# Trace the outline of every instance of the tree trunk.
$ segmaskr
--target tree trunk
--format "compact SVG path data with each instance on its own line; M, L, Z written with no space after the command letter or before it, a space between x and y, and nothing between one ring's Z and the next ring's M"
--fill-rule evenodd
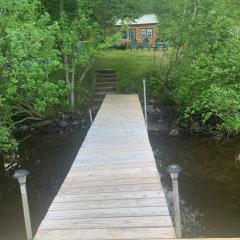
M72 107L71 100L71 95L72 95L71 93L72 85L70 77L69 68L68 58L67 54L64 53L63 55L65 68L65 80L70 90L69 91L69 95L68 93L69 97L69 102Z
M59 0L59 11L60 17L61 17L64 11L64 0Z
M83 72L78 81L79 84L81 84L85 78L86 75L91 68L94 61L94 59L91 59L90 61L85 68Z
M69 63L68 56L63 50L63 60L65 67L65 80L69 88L70 88L69 93L69 102L72 108L73 107L74 109L74 83L72 83L72 77L70 80ZM59 11L60 19L63 16L64 12L64 0L59 0ZM64 31L63 26L60 27L62 33ZM63 44L62 48L64 49L64 40L62 44Z
M75 107L75 72L73 72L71 78L71 82L70 97L70 103L72 108L74 109Z

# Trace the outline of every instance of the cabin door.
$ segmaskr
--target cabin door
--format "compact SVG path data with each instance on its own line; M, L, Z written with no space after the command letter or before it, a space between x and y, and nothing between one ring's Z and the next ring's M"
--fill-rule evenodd
M129 32L129 40L136 39L136 31L134 29L130 29Z

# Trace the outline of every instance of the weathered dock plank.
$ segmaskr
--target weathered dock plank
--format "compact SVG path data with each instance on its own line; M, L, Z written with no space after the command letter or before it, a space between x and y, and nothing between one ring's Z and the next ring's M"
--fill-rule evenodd
M163 198L157 197L159 198L139 199L125 199L109 200L91 201L71 202L57 202L53 203L49 209L50 210L60 210L64 209L68 210L83 209L94 209L115 208L123 208L127 206L130 207L154 207L165 206L165 199Z
M111 240L119 240L126 239L130 240L143 239L168 239L175 235L172 227L166 227L146 228L140 227L142 228L118 228L96 229L76 229L78 228L72 229L65 229L61 230L57 229L51 230L43 230L39 231L37 237L36 235L35 240L69 240L88 239Z
M64 194L66 195L57 195L54 200L54 202L73 201L79 201L83 200L85 201L89 200L89 201L93 200L97 200L114 199L146 199L150 198L163 197L165 196L163 192L163 190L151 191L131 192L127 192L121 193L123 192L117 193L118 192L112 193L105 193L85 194L81 194L80 190L79 189L79 194L70 195Z
M47 220L43 223L42 228L43 229L47 230L48 229L73 229L78 228L76 229L92 228L96 229L105 228L134 228L139 227L137 228L156 227L171 227L172 223L170 218L168 217L170 216L157 216L151 217L146 216L144 217L118 217L112 218L80 219L69 219L68 221L62 220L57 221L51 220Z
M51 240L56 239L63 240L98 239L164 239L175 238L174 230L152 151L149 141L139 100L137 95L107 95L87 136L66 178L58 192L39 228L34 239L39 240Z

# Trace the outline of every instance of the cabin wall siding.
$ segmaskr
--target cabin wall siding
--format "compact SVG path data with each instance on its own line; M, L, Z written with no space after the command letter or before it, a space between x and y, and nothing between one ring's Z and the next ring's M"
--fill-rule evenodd
M159 25L155 24L143 24L141 25L133 25L128 28L131 30L135 30L136 34L136 39L137 43L142 43L143 41L141 34L141 30L144 29L153 29L153 34L152 38L149 38L149 44L151 44L155 43L155 42L158 37L159 29Z
M143 40L141 34L141 30L144 29L153 29L153 34L152 38L149 38L149 43L150 45L154 44L158 36L160 29L159 24L140 24L138 25L131 25L129 26L129 30L135 30L135 34L137 43L139 44L143 43ZM128 44L129 46L130 40L123 39L121 42L123 44ZM121 30L122 26L115 26L115 29Z

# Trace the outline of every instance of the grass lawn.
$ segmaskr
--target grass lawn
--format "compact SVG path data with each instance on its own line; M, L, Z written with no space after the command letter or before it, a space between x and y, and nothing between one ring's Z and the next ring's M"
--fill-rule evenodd
M158 66L162 60L163 53L160 49L160 51L134 50L133 51L129 50L109 50L102 53L102 55L97 57L93 65L92 69L90 73L92 78L94 78L96 68L97 69L115 69L117 74L117 82L116 86L118 92L127 92L125 93L137 92L141 89L142 85L142 79L146 73L152 70Z
M134 51L126 50L110 50L108 51L103 52L102 56L98 57L95 62L94 67L95 69L110 68L115 69L118 73L125 72L130 73L133 71L141 71L148 70L152 68L154 68L154 56L155 54L155 65L159 64L161 58L162 52L157 50L154 55L154 53L154 51L140 50L132 50Z

